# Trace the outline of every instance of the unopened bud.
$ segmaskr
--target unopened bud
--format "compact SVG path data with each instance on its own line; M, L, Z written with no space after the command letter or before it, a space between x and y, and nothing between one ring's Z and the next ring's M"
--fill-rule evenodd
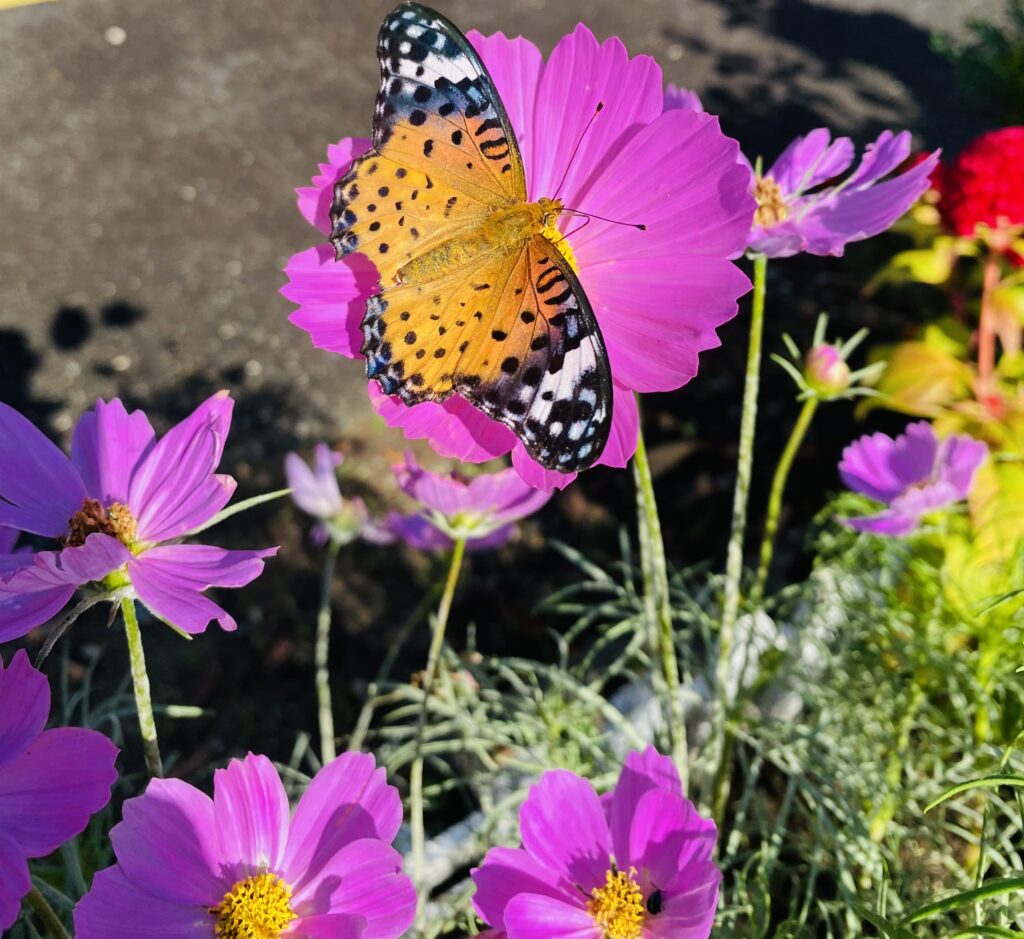
M817 345L809 351L805 359L804 376L808 387L816 394L823 397L830 397L842 394L851 384L851 370L842 357L838 348L830 344Z

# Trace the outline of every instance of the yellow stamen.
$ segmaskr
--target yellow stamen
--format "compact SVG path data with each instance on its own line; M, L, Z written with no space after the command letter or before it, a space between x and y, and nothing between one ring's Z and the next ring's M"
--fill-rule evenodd
M768 228L786 220L791 212L785 202L781 188L772 177L756 177L753 194L758 202L758 207L754 216L754 226Z
M83 501L82 508L69 519L67 534L58 539L64 547L73 547L83 545L90 534L101 533L115 537L130 549L134 549L137 525L133 515L125 504L117 502L106 508L97 499L87 498Z
M606 872L606 886L593 889L587 908L596 925L603 930L604 939L640 939L645 919L645 910L643 894L635 878L636 872L634 868L627 872L617 870L613 868Z
M210 908L209 912L216 917L215 936L219 939L279 939L285 929L297 916L290 904L292 895L291 888L276 875L266 873L250 877L236 884L224 897L220 904Z
M574 272L579 273L579 265L568 239L555 225L551 220L545 227L542 232L543 236L553 244L567 261Z

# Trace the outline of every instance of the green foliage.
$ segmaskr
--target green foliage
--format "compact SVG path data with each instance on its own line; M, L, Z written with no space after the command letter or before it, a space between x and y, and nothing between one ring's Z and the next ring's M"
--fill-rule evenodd
M977 18L968 24L973 37L970 42L958 47L950 37L939 35L933 38L934 49L955 63L962 84L977 96L980 107L991 116L995 124L1024 124L1024 0L1007 0L1006 26Z

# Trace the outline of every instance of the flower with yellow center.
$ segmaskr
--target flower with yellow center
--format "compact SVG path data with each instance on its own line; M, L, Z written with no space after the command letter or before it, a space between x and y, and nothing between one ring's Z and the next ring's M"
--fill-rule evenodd
M785 201L781 187L771 176L757 176L755 181L753 194L758 204L754 217L754 227L768 228L784 221L790 216L790 210Z
M640 939L646 915L643 894L636 880L636 871L632 867L628 872L615 869L614 865L606 873L605 886L593 889L587 908L594 921L603 931L604 939Z
M252 876L235 884L218 905L210 908L210 913L216 917L215 936L219 939L279 939L286 927L298 917L291 907L292 890L286 883L274 874L264 873Z

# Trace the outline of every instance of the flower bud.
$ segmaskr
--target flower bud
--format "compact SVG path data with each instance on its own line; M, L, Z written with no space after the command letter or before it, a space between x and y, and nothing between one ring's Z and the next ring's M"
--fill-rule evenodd
M842 357L839 348L831 344L822 344L812 348L805 357L804 375L808 388L819 397L833 397L841 394L849 388L851 381L851 370Z

